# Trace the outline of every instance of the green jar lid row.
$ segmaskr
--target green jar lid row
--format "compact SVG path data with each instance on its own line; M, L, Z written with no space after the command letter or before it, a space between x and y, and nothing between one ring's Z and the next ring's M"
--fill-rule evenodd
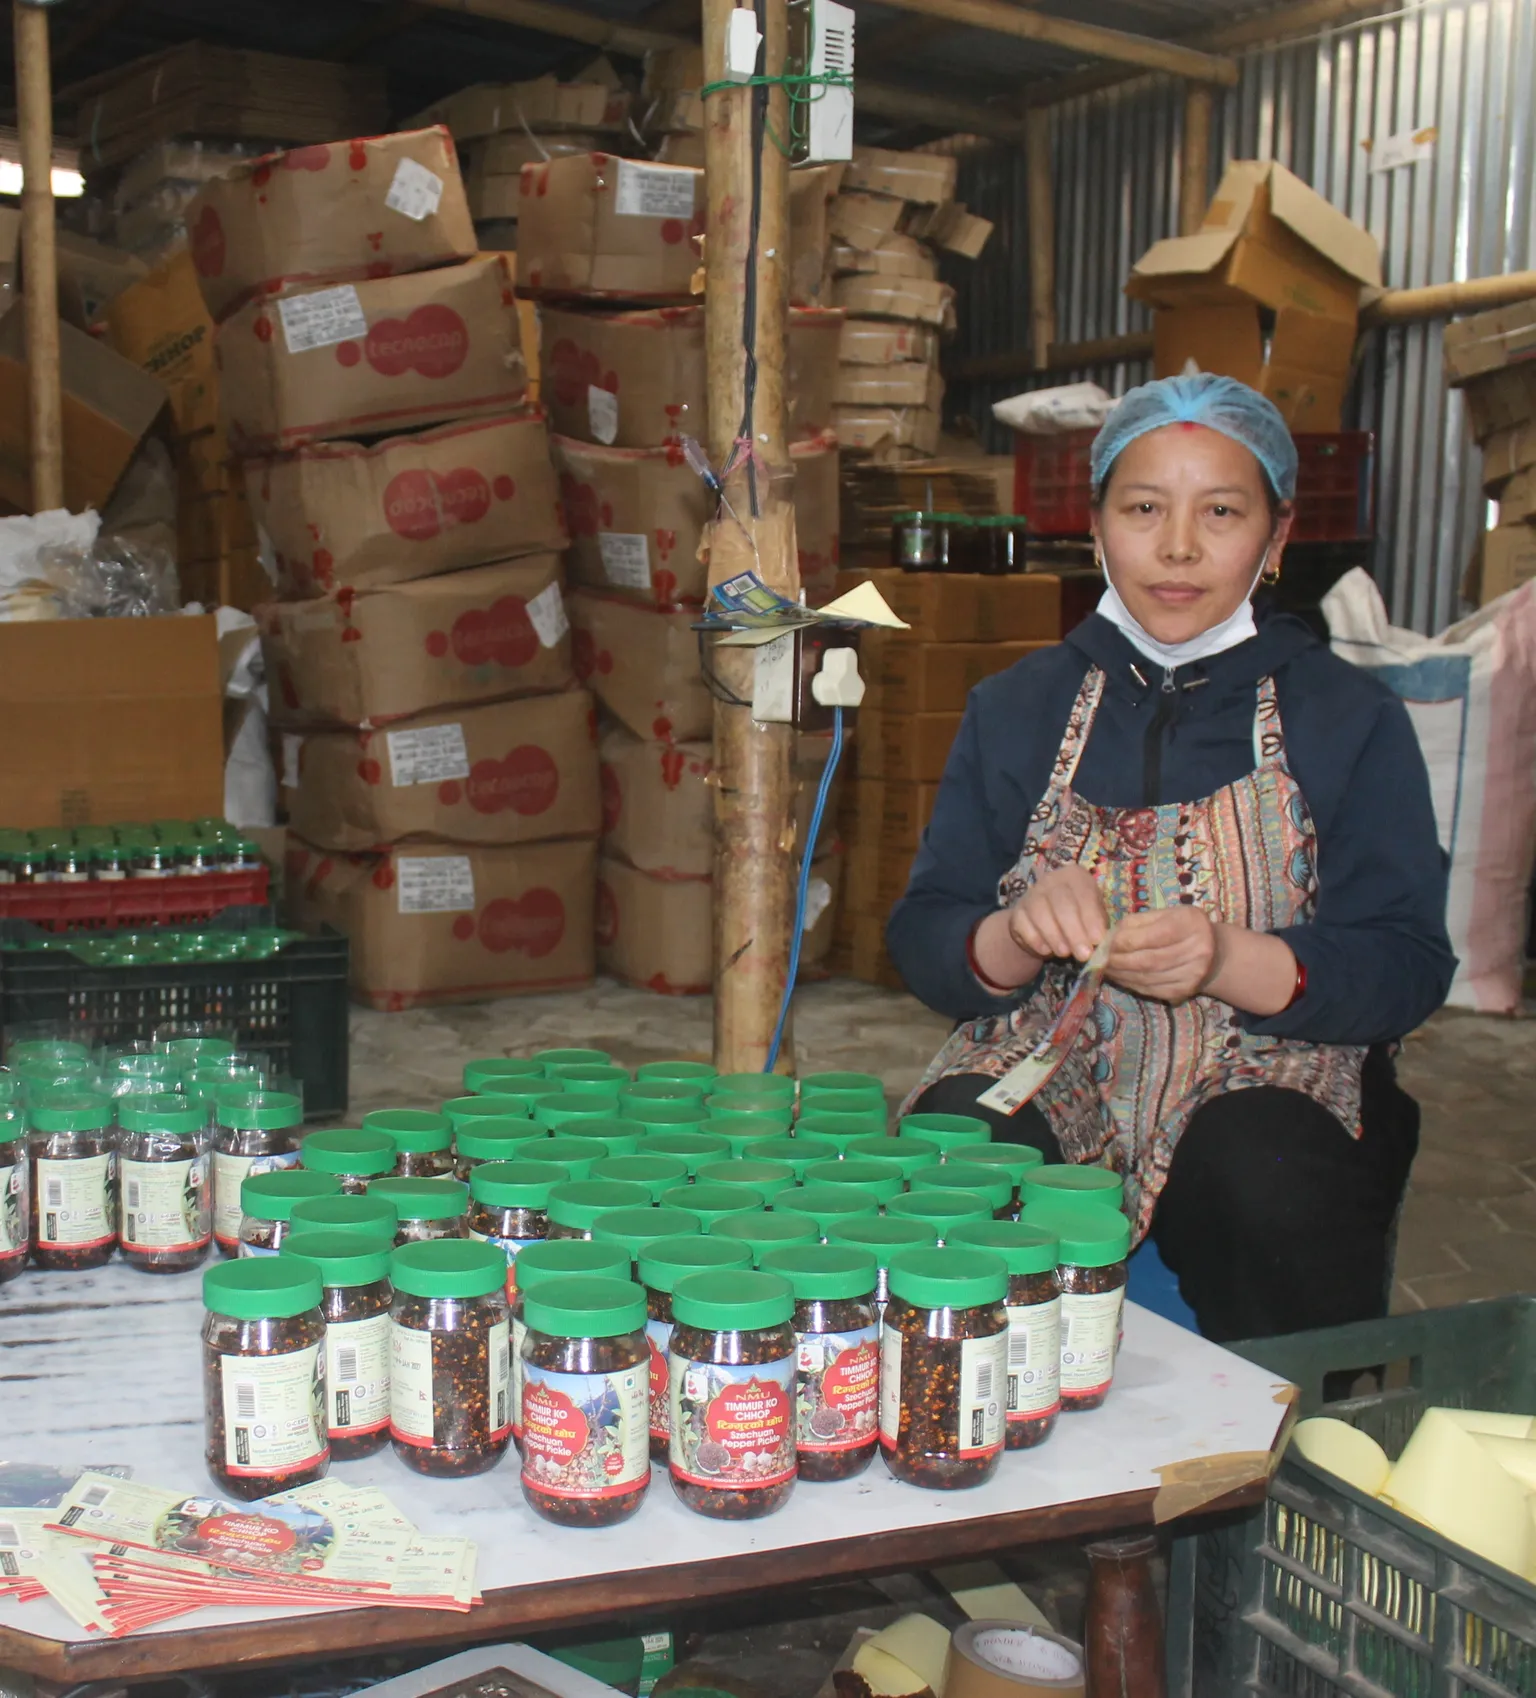
M307 1171L298 1167L248 1175L241 1184L240 1197L242 1213L252 1218L276 1222L288 1222L295 1203L336 1195L340 1189L340 1180L333 1174Z
M632 1281L602 1276L573 1276L538 1284L524 1296L524 1321L529 1330L550 1337L571 1339L617 1337L644 1329L647 1316L644 1290Z
M716 1271L699 1271L677 1281L672 1292L674 1322L679 1326L703 1330L737 1332L769 1329L784 1326L793 1319L795 1298L788 1280L773 1274L733 1268Z
M471 1172L468 1184L469 1197L488 1206L546 1211L553 1189L568 1182L566 1170L557 1164L528 1159L509 1159L482 1163Z
M384 1131L363 1129L333 1129L309 1133L300 1143L300 1161L305 1169L341 1175L368 1177L390 1174L396 1164L397 1146L393 1137Z
M329 1231L313 1228L291 1232L281 1245L280 1256L301 1257L319 1270L323 1284L328 1288L363 1286L388 1279L393 1234L367 1235L344 1231Z
M370 1196L383 1196L393 1204L401 1220L439 1220L456 1218L464 1214L468 1198L468 1187L462 1182L449 1178L396 1177L374 1181L370 1187Z
M1007 1292L1008 1268L1001 1255L985 1248L947 1246L900 1250L890 1258L888 1270L889 1295L919 1308L965 1309L1003 1303Z
M202 1286L204 1305L212 1313L239 1320L288 1319L319 1307L324 1295L320 1269L305 1261L279 1256L226 1261L204 1270Z
M420 1297L469 1298L504 1293L507 1276L507 1256L499 1246L467 1239L438 1239L402 1246L391 1253L390 1278L397 1291Z
M671 1293L679 1280L701 1270L750 1266L753 1252L749 1244L715 1233L704 1235L694 1232L650 1241L640 1249L636 1265L640 1284L654 1291ZM732 1217L732 1223L745 1217Z

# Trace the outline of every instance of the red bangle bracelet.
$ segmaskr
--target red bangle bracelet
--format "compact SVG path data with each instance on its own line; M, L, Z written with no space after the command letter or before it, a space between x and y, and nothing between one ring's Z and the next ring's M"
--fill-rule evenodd
M1286 1006L1287 1010L1295 1006L1306 994L1308 978L1307 969L1304 963L1298 959L1296 963L1296 977L1293 992Z
M995 998L1005 998L1013 995L1015 987L1000 987L987 977L980 967L976 951L976 937L981 925L988 916L984 915L973 924L967 935L965 950L968 969L977 982L987 993Z

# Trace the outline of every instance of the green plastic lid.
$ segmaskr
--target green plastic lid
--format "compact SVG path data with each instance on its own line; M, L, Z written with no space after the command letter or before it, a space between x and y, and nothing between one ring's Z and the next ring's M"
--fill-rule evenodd
M867 1072L845 1071L823 1071L804 1075L799 1081L802 1101L826 1092L872 1092L884 1099L884 1083L881 1077Z
M361 1127L365 1131L383 1133L391 1138L399 1151L409 1153L429 1153L448 1149L452 1141L452 1123L446 1113L408 1109L374 1110L364 1115Z
M194 1135L206 1128L208 1121L206 1106L176 1094L152 1094L125 1097L119 1101L117 1119L122 1130L133 1133L162 1133L181 1136Z
M820 1235L817 1225L810 1217L797 1214L747 1213L734 1215L716 1221L709 1229L709 1236L714 1239L723 1239L746 1246L755 1262L770 1250L792 1245L818 1243Z
M908 1114L900 1119L898 1135L918 1137L937 1147L942 1155L954 1148L993 1141L990 1123L976 1116L936 1113Z
M374 1236L351 1232L309 1229L290 1233L280 1248L280 1256L300 1257L317 1268L325 1287L352 1287L372 1284L388 1278L393 1236Z
M443 1103L441 1113L454 1135L466 1127L475 1127L487 1120L512 1118L525 1120L530 1118L531 1103L520 1095L511 1093L485 1092L449 1098ZM365 1116L364 1125L372 1125L372 1117ZM547 1080L539 1088L548 1089Z
M872 1190L883 1204L902 1194L906 1185L899 1166L893 1162L852 1156L844 1160L831 1160L814 1163L805 1170L805 1183L858 1184Z
M992 1210L1004 1208L1012 1202L1014 1191L1013 1181L1007 1172L996 1167L946 1159L941 1165L922 1171L919 1183L923 1190L958 1190L974 1192L984 1197Z
M499 1246L470 1239L440 1239L408 1244L393 1251L390 1263L390 1278L397 1290L414 1296L466 1298L504 1292L507 1279L507 1257Z
M940 1158L937 1148L918 1138L901 1138L884 1135L876 1135L855 1140L846 1147L845 1156L849 1159L857 1158L872 1159L893 1163L898 1167L904 1179L910 1182L923 1169L937 1164Z
M853 1142L885 1133L886 1120L883 1108L860 1111L824 1111L814 1104L803 1107L797 1125L797 1136L814 1136L827 1139L835 1143L840 1153L845 1153Z
M369 1196L382 1195L393 1204L401 1220L442 1220L460 1217L466 1212L468 1189L463 1182L450 1178L392 1177L371 1182Z
M370 1190L368 1195L330 1195L296 1201L290 1214L290 1225L295 1229L337 1231L373 1235L386 1235L392 1240L398 1229L399 1216L393 1201Z
M637 1635L622 1639L599 1642L590 1642L549 1650L547 1654L556 1660L622 1692L632 1692L637 1689L641 1676L645 1653L644 1639Z
M386 1132L361 1129L334 1129L309 1133L300 1143L300 1160L305 1169L337 1175L377 1176L392 1173L396 1159L396 1146L393 1138Z
M873 1251L881 1268L888 1266L890 1255L898 1249L913 1246L933 1246L937 1236L934 1227L919 1219L888 1214L854 1216L834 1223L827 1232L828 1243L853 1245Z
M1007 1293L1008 1269L1001 1255L987 1249L945 1247L910 1248L893 1254L888 1265L888 1293L916 1307L962 1309L1003 1303Z
M706 1082L698 1079L652 1079L635 1080L622 1094L626 1105L653 1105L657 1103L701 1103L706 1093Z
M778 1161L788 1163L802 1182L807 1168L818 1162L839 1157L838 1145L831 1140L808 1135L776 1137L754 1141L745 1147L743 1154L746 1159Z
M636 1070L636 1079L640 1082L672 1082L695 1083L711 1086L718 1076L718 1071L711 1063L679 1059L651 1061L641 1064Z
M672 1290L674 1321L680 1326L719 1331L740 1331L765 1329L785 1325L793 1319L794 1293L787 1280L778 1275L733 1268L693 1273L677 1281Z
M595 1164L607 1158L605 1145L598 1141L572 1135L551 1136L548 1141L539 1146L539 1160L555 1163L565 1168L570 1180L584 1180L591 1176Z
M643 1330L648 1315L644 1290L632 1281L609 1277L575 1276L538 1285L524 1300L524 1320L529 1330L559 1338L608 1338Z
M744 1093L760 1095L786 1105L792 1104L796 1094L796 1083L792 1077L782 1074L754 1072L736 1072L717 1075L712 1084L711 1095Z
M875 1290L878 1276L877 1258L866 1249L826 1244L812 1244L775 1249L763 1256L761 1264L764 1271L778 1274L788 1279L798 1302L845 1300L871 1296Z
M654 1291L670 1293L679 1279L706 1268L748 1267L752 1259L752 1251L748 1244L717 1234L705 1236L693 1233L651 1241L641 1248L637 1262L637 1273L642 1285ZM733 1221L754 1217L732 1217Z
M612 1181L588 1179L583 1181L567 1181L556 1187L549 1198L548 1212L551 1223L582 1232L590 1232L599 1217L613 1210L649 1207L650 1193L641 1185Z
M35 1131L46 1133L63 1134L101 1130L111 1127L114 1119L113 1099L91 1092L59 1090L46 1093L28 1108L28 1120Z
M279 1130L303 1124L302 1101L297 1094L283 1091L248 1090L233 1087L215 1092L215 1119L226 1128L242 1130Z
M1131 1224L1125 1216L1109 1205L1062 1193L1058 1198L1026 1201L1020 1216L1024 1223L1056 1234L1061 1265L1090 1267L1111 1266L1125 1259L1130 1250Z
M657 1202L665 1191L686 1181L688 1177L687 1165L678 1157L644 1154L608 1156L595 1164L591 1172L592 1179L617 1181L644 1186L653 1202Z
M616 1102L619 1094L631 1084L631 1076L625 1068L610 1064L556 1064L549 1072L549 1078L559 1081L565 1092L607 1096Z
M1042 1164L1044 1159L1041 1152L1033 1146L1008 1142L991 1143L957 1146L948 1151L948 1160L993 1167L1007 1173L1016 1190L1025 1175Z
M464 1159L482 1162L511 1160L526 1157L541 1159L543 1147L549 1140L547 1129L529 1120L511 1116L498 1116L464 1124L456 1131L455 1146L457 1154Z
M462 1077L465 1092L478 1094L488 1089L499 1089L503 1084L542 1078L543 1072L541 1064L530 1058L491 1057L472 1061L464 1066Z
M335 1175L292 1168L248 1175L241 1184L240 1197L242 1214L261 1220L288 1222L294 1204L303 1200L337 1195L341 1183Z
M632 1259L626 1248L618 1243L595 1240L571 1239L542 1241L526 1246L516 1257L518 1290L525 1292L548 1279L590 1275L628 1279Z
M781 1191L791 1187L797 1182L794 1168L790 1163L747 1158L738 1158L706 1162L699 1167L697 1175L699 1183L737 1185L752 1189L768 1204Z
M570 1123L592 1119L606 1120L614 1117L614 1100L602 1094L564 1091L559 1095L540 1099L533 1107L532 1115L533 1119L555 1131L568 1127Z
M632 1258L638 1258L643 1248L654 1240L700 1232L700 1223L696 1216L684 1210L670 1207L617 1208L604 1214L592 1227L593 1238L621 1243L629 1250Z
M700 1099L634 1099L626 1092L621 1099L621 1111L627 1117L638 1121L646 1127L647 1133L663 1134L680 1131L697 1131L710 1114Z
M729 1158L730 1146L726 1140L712 1134L690 1130L647 1131L640 1147L640 1154L672 1156L684 1161L690 1175L696 1175L700 1166L709 1162Z
M166 1039L164 1045L166 1052L179 1057L188 1062L203 1062L231 1057L236 1053L236 1046L230 1039L207 1035L201 1036L190 1035Z
M533 1058L546 1072L553 1065L609 1065L613 1058L606 1052L591 1048L552 1048L536 1052Z
M50 1064L61 1061L89 1062L90 1052L85 1044L72 1040L48 1038L19 1039L9 1045L6 1052L6 1063L10 1068L18 1069L34 1064Z
M989 1218L994 1210L984 1195L973 1191L953 1190L915 1189L887 1205L887 1215L916 1219L931 1225L941 1237L960 1220Z
M761 1193L751 1188L733 1185L695 1184L674 1187L662 1194L661 1205L687 1211L699 1220L704 1231L709 1231L714 1223L733 1214L760 1211L764 1205Z
M1021 1195L1024 1201L1044 1200L1047 1196L1068 1195L1102 1201L1116 1209L1123 1208L1123 1179L1117 1172L1095 1164L1052 1164L1030 1173L1021 1186Z
M606 1155L615 1157L634 1155L639 1149L641 1140L647 1135L644 1123L615 1115L606 1118L583 1119L578 1135L584 1139L590 1139L603 1145Z
M25 1121L18 1113L8 1118L0 1117L0 1144L6 1144L23 1139L27 1132ZM18 1164L26 1159L24 1152L17 1152L14 1161Z
M569 1181L566 1170L558 1165L533 1159L504 1159L485 1162L472 1170L468 1184L470 1199L495 1207L545 1210L554 1187Z
M747 1145L760 1140L789 1134L792 1124L789 1113L736 1112L711 1106L709 1116L696 1127L699 1132L723 1138L728 1142L732 1158L744 1155Z
M1058 1239L1052 1232L1026 1222L977 1220L961 1223L950 1232L947 1242L952 1245L979 1247L994 1251L1001 1255L1011 1276L1051 1272L1058 1264Z
M821 1184L804 1185L779 1194L774 1203L775 1212L800 1214L815 1221L823 1237L827 1234L832 1223L847 1216L879 1213L880 1203L877 1194L867 1187L855 1184Z
M706 1097L705 1106L711 1120L733 1120L753 1116L769 1118L773 1123L762 1135L772 1135L789 1132L793 1126L794 1097L779 1097L763 1093L742 1091L717 1091Z
M229 1260L207 1268L203 1275L203 1306L210 1312L241 1320L287 1319L320 1307L324 1295L320 1271L309 1263L286 1259L280 1256Z
M473 1095L492 1099L498 1106L498 1113L515 1114L531 1117L533 1109L538 1102L547 1098L564 1094L564 1086L558 1081L541 1075L524 1080L511 1079L493 1082L494 1088L489 1087ZM459 1113L460 1123L471 1114L464 1106L469 1098L459 1097L450 1100ZM453 1114L445 1103L445 1110L453 1119Z

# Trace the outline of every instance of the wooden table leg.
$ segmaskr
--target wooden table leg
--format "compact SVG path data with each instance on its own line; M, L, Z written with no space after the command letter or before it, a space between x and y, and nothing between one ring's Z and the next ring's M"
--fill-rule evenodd
M1087 1698L1167 1698L1163 1627L1149 1560L1158 1548L1154 1534L1091 1542L1086 1548L1091 1567L1086 1620Z

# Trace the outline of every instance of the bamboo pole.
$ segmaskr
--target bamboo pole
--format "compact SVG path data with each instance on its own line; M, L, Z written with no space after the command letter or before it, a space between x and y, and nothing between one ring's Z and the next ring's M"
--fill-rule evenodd
M37 512L64 507L62 404L60 380L54 206L51 184L52 158L52 103L47 10L22 0L13 0L14 54L17 91L18 128L23 179L22 204L22 256L32 510Z
M1213 92L1208 85L1191 82L1185 88L1183 116L1183 132L1180 165L1179 234L1188 236L1198 230L1205 212L1209 195L1209 168L1211 129L1213 113Z
M1062 370L1116 364L1152 357L1153 345L1151 332L1134 332L1125 334L1069 343L1051 342L1044 363L1037 360L1033 350L1019 349L957 361L945 370L946 379L957 381L1027 378L1045 370Z
M716 91L705 101L705 320L710 463L726 471L721 512L705 533L712 585L749 570L792 599L799 591L783 382L788 315L788 162L772 137L788 137L787 101L782 84L761 92L745 87ZM793 728L752 719L753 650L710 647L708 661L717 683L714 713L715 850L714 871L714 1061L722 1071L757 1071L765 1065L787 977L793 918ZM783 72L788 24L785 0L757 0L756 18L765 38L761 61L764 76ZM734 0L702 0L705 82L723 79L725 38ZM754 130L754 102L766 99L766 120ZM788 1061L788 1031L780 1055Z
M1032 356L1037 369L1046 367L1050 347L1055 338L1055 222L1049 112L1038 110L1028 114L1025 152Z

